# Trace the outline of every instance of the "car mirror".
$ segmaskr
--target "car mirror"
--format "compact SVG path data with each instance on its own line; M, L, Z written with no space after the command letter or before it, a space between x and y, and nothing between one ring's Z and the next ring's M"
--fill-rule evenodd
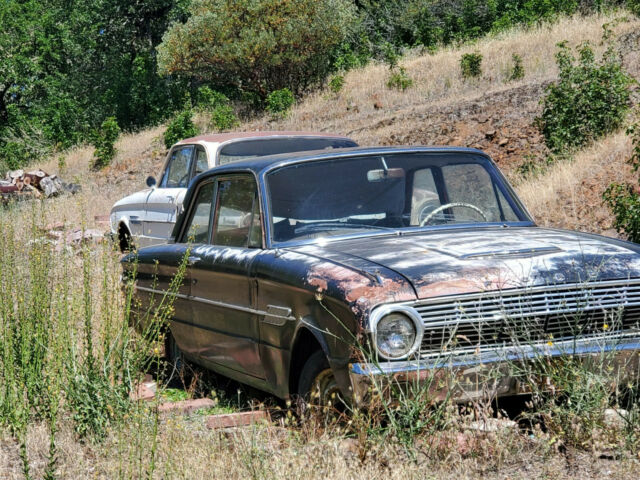
M149 176L146 180L146 185L149 187L154 187L156 184L157 183L155 178L153 176Z
M404 178L405 174L404 170L401 168L392 168L388 169L381 169L369 170L367 173L367 180L370 182L379 182L384 181L389 179L393 179Z

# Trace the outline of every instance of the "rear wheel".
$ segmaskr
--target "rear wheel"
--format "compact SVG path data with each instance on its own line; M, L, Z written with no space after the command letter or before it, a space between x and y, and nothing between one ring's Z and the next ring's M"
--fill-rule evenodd
M317 404L323 406L344 403L343 397L327 359L323 351L315 351L308 359L305 363L300 375L298 385L298 394L305 400L313 404Z

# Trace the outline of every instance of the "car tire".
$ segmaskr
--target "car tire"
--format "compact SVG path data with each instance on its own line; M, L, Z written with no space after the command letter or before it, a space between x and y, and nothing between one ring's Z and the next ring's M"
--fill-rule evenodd
M340 402L344 402L342 395L324 352L319 350L311 355L307 360L301 372L298 383L298 396L305 401L310 403L324 406L329 405L336 405Z
M126 253L132 251L132 239L131 235L126 227L120 227L118 235L118 245L122 253Z

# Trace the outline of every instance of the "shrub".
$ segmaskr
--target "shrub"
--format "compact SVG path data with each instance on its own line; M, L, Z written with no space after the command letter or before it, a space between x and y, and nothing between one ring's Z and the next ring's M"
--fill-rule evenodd
M292 106L295 100L292 91L286 87L282 89L273 91L266 97L266 110L276 116L284 116Z
M518 80L523 78L525 74L521 56L517 54L513 54L512 57L513 65L510 71L508 79L512 81Z
M239 125L239 121L231 105L227 104L220 104L214 108L211 114L211 122L216 129L221 130L228 130L233 128Z
M227 130L233 128L240 123L231 105L229 98L225 95L206 86L203 86L198 89L198 105L200 109L211 112L211 122L214 127L219 130Z
M120 129L115 118L116 117L108 117L101 125L101 127L94 133L93 142L95 149L93 160L93 165L94 169L99 169L108 166L115 156L116 152L115 143L120 133Z
M201 86L198 90L197 99L197 103L198 107L204 110L208 110L212 111L217 107L221 105L229 105L229 98L222 93L214 90L207 86Z
M399 67L396 69L392 69L387 83L387 88L394 88L398 90L404 91L413 85L413 80L407 75L405 67Z
M347 0L293 0L284 2L280 0L193 0L190 9L191 17L184 23L176 23L168 29L158 50L159 72L167 75L179 73L203 79L214 85L231 86L244 91L255 92L264 100L269 92L287 87L297 94L312 85L322 82L330 72L332 55L346 39L354 19L355 7Z
M538 121L547 144L552 151L559 152L565 148L573 148L581 146L619 128L629 107L631 78L622 66L619 57L610 46L600 62L596 61L592 48L586 43L578 48L579 57L577 62L566 43L562 42L558 46L559 50L556 54L556 59L559 69L559 80L547 88L546 95L543 99L543 112Z
M169 124L164 134L164 141L166 148L170 148L175 143L183 139L195 136L200 132L197 127L193 122L192 118L193 114L190 108L187 108L179 113Z
M629 184L621 184L613 183L607 188L603 195L603 199L612 211L614 215L614 227L620 233L624 235L630 240L637 243L640 243L640 187ZM640 124L636 124L628 128L627 133L632 136L634 149L631 158L627 161L632 167L634 172L637 172L640 167Z
M627 8L633 13L638 16L640 16L640 0L629 0L625 3L627 3Z
M334 75L329 82L329 88L334 94L338 94L342 89L344 85L345 81L343 75Z
M479 77L482 73L481 65L483 56L477 52L475 53L463 54L460 60L460 64L462 77L466 79Z

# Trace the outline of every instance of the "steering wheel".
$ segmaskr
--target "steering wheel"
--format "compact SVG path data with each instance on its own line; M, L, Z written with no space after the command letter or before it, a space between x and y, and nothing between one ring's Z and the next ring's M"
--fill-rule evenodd
M183 188L183 181L186 185L186 183L188 179L189 174L188 172L182 177L181 177L177 185L179 187Z
M460 202L455 202L442 205L436 208L432 211L420 222L419 226L424 226L437 214L446 209L454 207L462 207L471 209L477 212L483 217L484 221L488 221L486 214L479 208L474 205L466 203Z

